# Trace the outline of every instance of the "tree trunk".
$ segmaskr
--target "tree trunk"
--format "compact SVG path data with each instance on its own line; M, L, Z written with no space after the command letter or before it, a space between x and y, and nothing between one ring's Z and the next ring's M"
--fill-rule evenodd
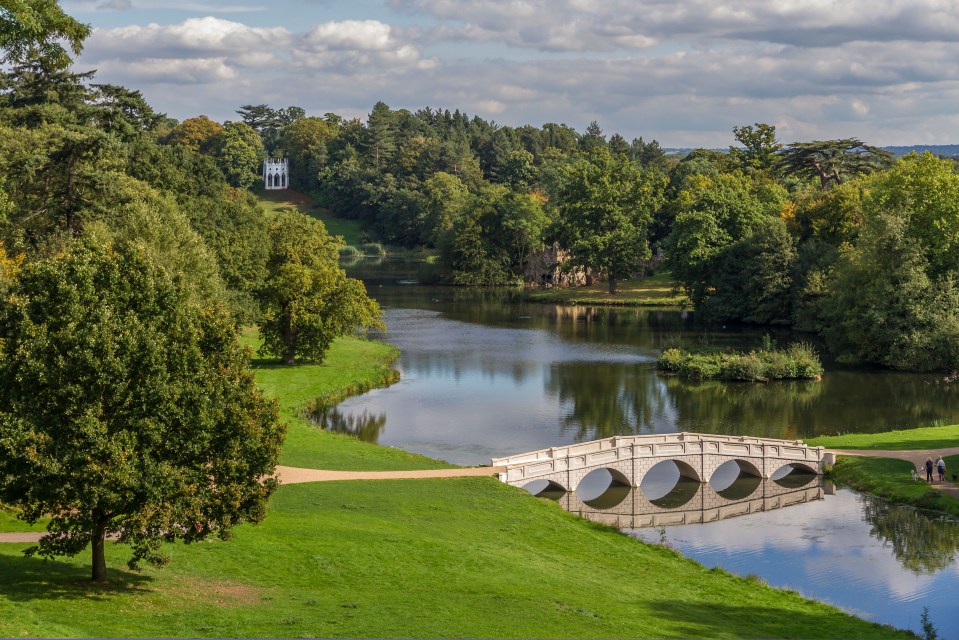
M617 278L609 276L608 281L608 290L611 295L615 294L617 290Z
M105 557L105 533L108 519L97 513L96 516L97 520L94 529L92 540L92 579L96 582L102 583L107 581Z
M292 326L292 322L287 312L282 332L282 339L285 349L282 358L285 365L293 365L295 361L296 351L296 344L297 334L296 329Z

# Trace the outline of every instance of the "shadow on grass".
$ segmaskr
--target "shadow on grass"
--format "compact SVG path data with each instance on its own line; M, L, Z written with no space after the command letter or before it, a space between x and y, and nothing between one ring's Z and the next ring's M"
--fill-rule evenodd
M128 595L149 592L153 578L129 571L112 568L108 569L108 583L96 583L91 580L91 567L66 562L7 554L0 554L0 600L20 602L39 600L81 599L86 600L104 600L116 595Z
M840 612L818 614L800 611L790 608L737 606L712 602L678 602L666 601L654 605L662 618L672 620L677 623L675 631L679 637L702 638L735 637L760 638L782 638L791 637L814 638L899 638L914 637L909 633L890 626L871 623Z

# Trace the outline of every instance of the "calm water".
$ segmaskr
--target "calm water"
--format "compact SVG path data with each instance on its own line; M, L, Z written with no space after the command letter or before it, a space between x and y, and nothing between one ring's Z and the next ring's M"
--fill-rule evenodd
M660 376L655 370L655 359L666 346L759 347L764 333L738 327L712 328L701 326L690 312L527 305L515 293L428 286L429 272L387 261L347 269L366 281L369 291L385 309L386 340L401 348L399 384L351 399L315 419L327 427L352 432L361 438L461 464L489 464L489 458L614 435L687 431L794 438L849 432L871 432L959 421L959 385L943 385L933 376L838 368L829 362L822 382L781 382L766 384L694 382ZM756 574L770 582L837 605L866 618L918 631L922 606L927 606L942 638L959 639L959 562L959 524L939 521L909 509L895 508L853 492L841 490L820 500L710 523L635 530L637 538L671 545L708 566L721 566L740 575ZM782 346L800 337L773 333L772 337Z
M515 293L426 286L415 283L428 275L411 273L408 264L385 263L352 270L351 275L365 278L371 293L386 310L386 340L400 347L401 383L347 401L323 422L358 433L365 439L462 464L487 464L489 458L619 434L640 434L685 431L794 438L849 432L869 432L959 421L959 385L938 384L935 376L837 369L827 363L827 374L821 382L734 383L689 381L662 376L655 371L655 359L665 346L725 345L744 348L760 347L764 333L732 327L722 330L700 326L691 312L573 307L521 303ZM782 346L801 337L772 335Z

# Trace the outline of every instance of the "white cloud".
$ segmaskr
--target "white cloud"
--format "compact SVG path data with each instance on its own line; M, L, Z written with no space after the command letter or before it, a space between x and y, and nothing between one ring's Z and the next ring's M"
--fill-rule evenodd
M403 69L429 70L435 68L437 60L423 58L419 49L409 37L385 23L374 20L349 20L345 21L333 21L313 26L298 42L292 51L294 61L299 65L312 70L326 69L336 73L360 73L364 75L379 75Z
M131 61L113 59L102 61L98 66L99 75L117 75L129 79L132 86L138 86L144 83L185 84L203 84L236 79L238 74L236 70L229 66L223 58L168 59L160 58L148 58Z
M345 116L365 115L376 101L414 110L424 106L456 108L512 125L564 122L581 131L595 118L607 134L659 139L666 146L726 146L732 143L731 127L754 122L772 122L784 141L857 136L873 144L952 143L959 126L954 106L959 95L959 48L942 43L959 38L959 4L942 0L737 0L609 0L605 2L586 0L382 0L406 14L398 25L383 19L327 19L311 26L255 26L206 15L167 25L154 22L93 31L81 61L100 70L98 80L140 88L162 110L186 118L198 104L213 117L232 117L236 105L250 103L298 104L316 115L335 110ZM170 91L169 84L190 84L190 93Z
M451 0L389 0L393 8L415 15L426 15L444 22L444 37L503 42L511 46L544 50L599 51L644 49L664 40L678 38L692 45L715 41L770 42L803 46L830 46L862 40L885 42L901 40L956 42L959 38L959 4L946 0L845 0L841 3L834 0L737 0L721 2L713 0L610 0L601 3L578 0L481 0L473 2L455 2Z
M88 54L93 56L117 53L136 56L145 54L157 56L194 55L206 53L245 53L251 50L270 50L289 45L293 35L285 28L254 28L240 23L209 16L201 18L190 18L179 24L165 25L154 23L107 29L95 29L87 43Z

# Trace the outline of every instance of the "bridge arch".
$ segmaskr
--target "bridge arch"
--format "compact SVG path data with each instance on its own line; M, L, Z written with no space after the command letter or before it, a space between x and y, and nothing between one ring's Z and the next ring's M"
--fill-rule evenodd
M549 497L553 495L562 495L568 493L568 489L558 482L550 479L533 480L522 486L522 488L535 496L542 496Z

